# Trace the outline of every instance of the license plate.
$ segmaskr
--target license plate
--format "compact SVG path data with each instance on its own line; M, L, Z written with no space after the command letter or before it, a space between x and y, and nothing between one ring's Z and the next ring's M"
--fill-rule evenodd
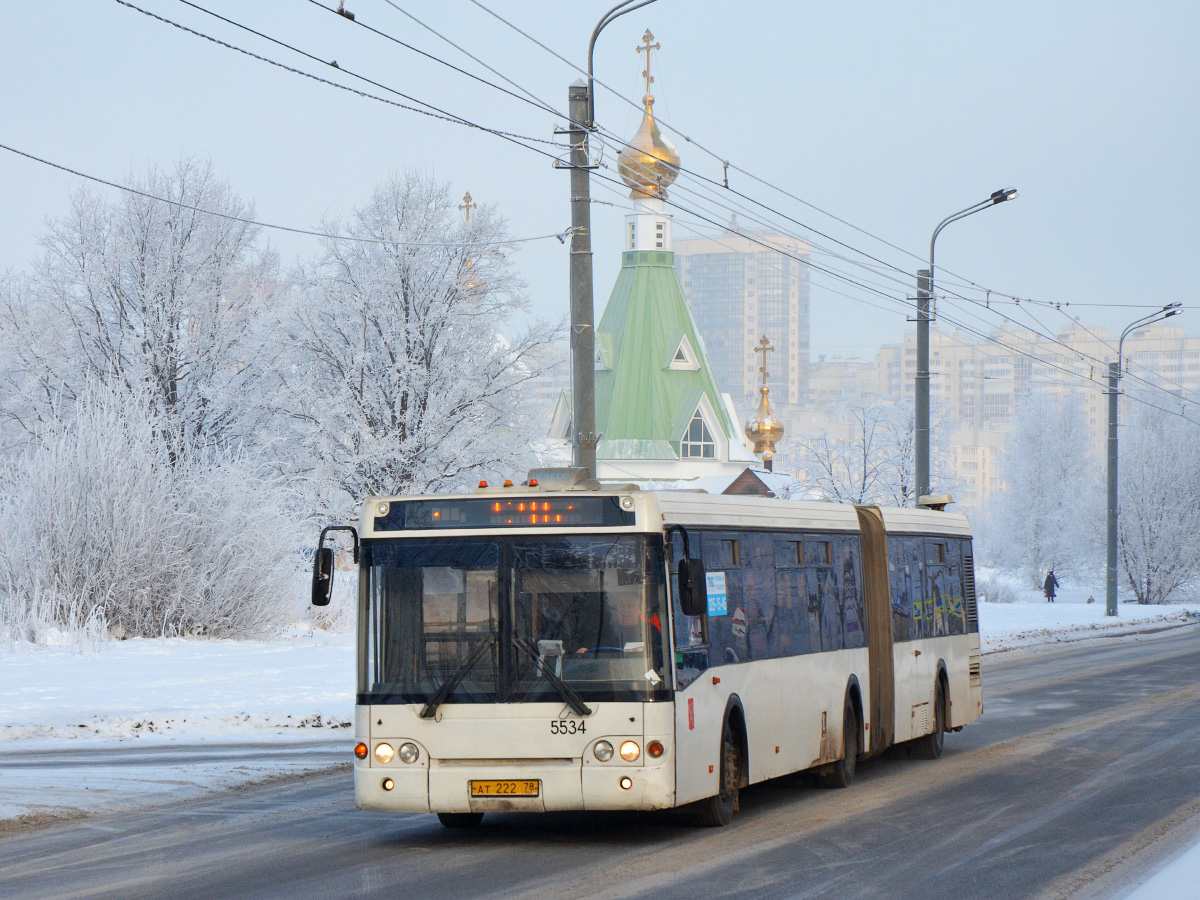
M477 797L509 796L536 797L540 792L540 780L475 780L470 782L470 796Z

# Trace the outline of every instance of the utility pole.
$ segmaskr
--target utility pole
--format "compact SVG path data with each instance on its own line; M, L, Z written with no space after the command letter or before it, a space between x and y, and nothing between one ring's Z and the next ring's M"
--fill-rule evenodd
M920 506L920 498L930 493L929 406L929 325L934 292L934 254L937 237L947 225L985 209L1017 197L1016 188L995 190L988 198L943 219L933 232L930 243L929 268L918 272L917 363L917 369L914 387L915 475L915 505Z
M1118 342L1116 361L1109 364L1108 397L1107 516L1106 616L1118 616L1118 590L1117 557L1119 508L1118 503L1118 409L1119 385L1122 374L1124 340L1136 329L1182 314L1181 303L1175 302L1136 320L1124 329Z
M1117 580L1118 496L1118 390L1120 375L1120 359L1109 363L1108 388L1107 490L1107 550L1106 573L1106 616L1117 616Z
M929 445L930 419L930 376L929 343L932 293L931 286L931 270L923 269L917 272L918 285L917 304L917 352L914 405L915 423L915 483L914 505L918 505L921 497L928 494L930 489L930 449Z
M571 330L570 339L572 376L573 465L586 469L590 478L597 477L596 451L600 435L596 433L595 402L595 336L590 211L590 169L588 134L595 127L593 57L596 41L602 29L616 18L650 4L656 0L622 0L602 17L592 33L588 50L588 80L579 79L569 86L568 101L570 156L570 177L572 229L570 259Z
M588 145L589 101L589 85L580 78L569 87L569 112L571 216L572 227L570 261L572 393L573 450L574 465L586 469L589 477L596 477L596 448L598 441L595 416L595 343L592 258L590 223L590 165Z

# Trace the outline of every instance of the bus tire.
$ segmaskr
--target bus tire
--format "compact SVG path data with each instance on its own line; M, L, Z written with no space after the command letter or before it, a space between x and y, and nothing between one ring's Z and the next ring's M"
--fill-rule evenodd
M722 732L721 765L718 793L714 796L700 802L695 813L695 823L704 827L723 827L731 822L737 803L741 771L741 764L739 746L731 731L727 718Z
M934 729L932 733L916 739L912 742L913 754L914 758L928 760L936 760L942 755L944 743L944 736L946 721L946 694L943 680L939 678L936 687L934 705Z
M484 813L438 813L437 816L440 822L444 827L451 828L470 828L477 827L481 822L484 816Z
M843 758L829 765L826 771L819 773L818 780L821 787L834 788L847 788L853 782L859 750L859 727L853 703L847 697L843 717L844 751Z

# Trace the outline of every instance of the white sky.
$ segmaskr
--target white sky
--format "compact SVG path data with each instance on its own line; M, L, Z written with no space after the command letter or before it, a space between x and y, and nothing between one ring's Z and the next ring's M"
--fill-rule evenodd
M660 116L727 160L922 257L937 221L1006 185L1019 188L1021 198L948 227L938 242L938 263L994 290L1067 304L1088 323L1119 329L1140 312L1075 305L1196 303L1192 259L1200 237L1193 206L1200 193L1200 87L1194 51L1200 32L1200 4L1012 0L1003 4L659 1L610 25L598 43L596 75L633 99L642 94L636 46L648 26L662 43L655 88ZM378 179L407 168L427 170L481 202L497 204L517 237L557 232L569 225L568 176L544 158L487 135L335 91L173 29L108 0L7 3L0 26L0 142L113 181L189 154L208 158L264 220L308 228L364 202ZM552 139L553 117L452 73L302 0L204 0L203 5L414 96L494 127ZM396 0L399 4L559 109L575 73L465 0ZM62 215L79 180L0 151L0 268L22 269L34 258L45 218ZM814 275L812 354L867 354L910 327L898 306ZM582 63L591 29L612 3L482 0L563 54ZM526 246L516 257L537 312L554 318L567 312L567 248L552 240ZM913 272L918 263L736 173L730 184L792 217ZM321 74L337 74L171 0L135 0L140 6L246 48ZM381 0L347 0L362 22L493 78ZM593 207L596 305L598 319L619 267L621 209ZM628 138L638 123L637 113L601 89L596 109L599 123ZM720 163L676 137L684 166L719 180ZM315 241L271 233L286 263L315 252ZM834 288L887 306L882 312L835 293ZM1054 329L1067 321L1051 309L1037 317ZM593 197L620 200L597 184ZM693 199L676 190L671 199L693 206ZM881 282L901 296L914 288ZM688 217L677 213L678 233L687 230Z

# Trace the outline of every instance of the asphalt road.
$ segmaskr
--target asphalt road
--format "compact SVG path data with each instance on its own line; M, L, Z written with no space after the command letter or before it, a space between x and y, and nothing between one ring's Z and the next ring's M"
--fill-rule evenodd
M948 736L941 761L913 761L898 753L860 765L858 781L848 791L823 790L788 780L746 789L731 827L699 830L668 815L593 814L489 815L480 829L465 832L444 830L433 816L393 816L356 811L347 770L256 787L169 808L102 816L0 839L0 897L11 898L452 898L852 898L998 898L1104 896L1200 825L1200 626L1149 637L1099 640L1085 647L985 659L985 716L960 734Z

